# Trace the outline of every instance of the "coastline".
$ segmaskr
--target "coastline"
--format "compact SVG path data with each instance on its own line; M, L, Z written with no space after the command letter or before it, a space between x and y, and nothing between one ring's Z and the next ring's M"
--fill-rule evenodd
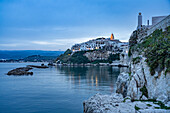
M128 69L128 65L124 65L120 64L116 65L118 64L114 65L116 64L103 63L95 64L90 63L84 64L70 64L65 63L61 64L57 64L55 65L62 66L107 66L120 67L127 67Z

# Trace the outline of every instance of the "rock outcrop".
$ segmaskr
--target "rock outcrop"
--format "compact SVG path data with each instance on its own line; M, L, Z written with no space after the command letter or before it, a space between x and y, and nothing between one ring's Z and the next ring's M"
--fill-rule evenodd
M27 72L33 68L29 67L19 67L21 68L17 68L12 70L7 73L7 75L20 75L18 76L25 75L33 75L33 72Z
M153 75L150 74L150 67L148 67L146 61L145 63L146 58L145 57L141 57L141 59L138 64L137 62L136 64L131 63L131 72L130 74L131 80L129 80L129 83L127 91L127 96L129 96L133 99L141 99L143 95L148 98L151 99L156 99L165 103L169 101L170 99L170 81L169 83L170 77L170 73L167 73L165 76L165 69L160 72L157 72ZM133 59L133 56L132 57Z

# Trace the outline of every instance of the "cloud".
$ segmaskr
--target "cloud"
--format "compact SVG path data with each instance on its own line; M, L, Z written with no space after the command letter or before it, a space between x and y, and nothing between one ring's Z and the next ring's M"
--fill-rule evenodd
M51 42L43 41L33 41L30 43L41 45L63 45L65 44L55 42Z
M9 47L15 47L20 46L24 46L25 44L14 43L10 43L8 44L0 44L0 46Z

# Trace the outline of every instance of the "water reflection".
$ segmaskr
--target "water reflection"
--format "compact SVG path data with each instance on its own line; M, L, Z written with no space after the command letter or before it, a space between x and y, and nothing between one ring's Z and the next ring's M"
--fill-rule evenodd
M127 71L127 68L122 68L106 66L95 67L91 66L87 67L80 66L75 67L67 66L56 66L56 67L60 74L63 74L68 77L66 79L77 87L78 84L79 86L84 88L88 86L90 86L90 88L94 88L96 90L100 90L98 91L105 90L109 90L109 92L114 92L114 91L116 87L116 81L118 76L120 72L125 71Z

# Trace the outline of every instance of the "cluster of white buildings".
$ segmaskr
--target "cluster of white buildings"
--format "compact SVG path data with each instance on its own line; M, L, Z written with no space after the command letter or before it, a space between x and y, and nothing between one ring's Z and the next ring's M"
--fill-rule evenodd
M76 44L72 46L71 50L74 52L79 51L84 51L93 50L102 49L115 52L118 53L120 53L124 51L124 48L127 48L128 50L128 43L126 42L122 42L117 39L114 39L114 37L112 33L110 38L99 38L91 40L88 41L80 44Z

